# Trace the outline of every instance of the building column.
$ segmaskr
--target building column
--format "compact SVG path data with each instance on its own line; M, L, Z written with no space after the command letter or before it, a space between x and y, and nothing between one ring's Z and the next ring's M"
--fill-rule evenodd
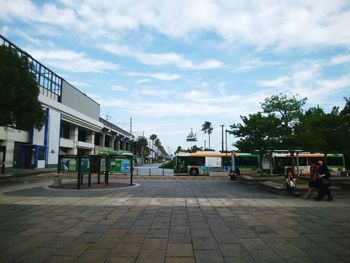
M104 150L105 146L105 138L106 134L104 131L102 134L102 150Z
M73 139L73 149L70 150L69 154L71 154L76 155L78 152L77 148L78 138L78 133L79 129L78 126L74 126L72 127L71 125L72 129L70 131L70 137L72 141Z
M117 136L113 135L112 140L112 147L114 151L116 150L116 146Z
M87 143L89 143L94 144L95 142L95 132L91 132L91 133L87 135Z

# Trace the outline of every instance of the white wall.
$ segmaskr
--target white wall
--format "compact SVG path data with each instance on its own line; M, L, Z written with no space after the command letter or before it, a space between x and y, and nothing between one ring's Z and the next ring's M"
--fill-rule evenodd
M14 151L15 142L19 142L28 143L29 141L29 133L25 131L18 130L11 128L9 128L5 129L4 127L0 127L0 140L5 140L0 143L1 145L6 147L6 154L5 167L13 167L13 163Z
M60 137L60 131L61 113L55 110L51 109L49 109L48 119L48 125L47 146L48 146L47 151L47 164L50 165L57 164L58 162L59 149Z
M39 145L44 145L45 129L45 125L40 129L42 130L34 129L33 130L33 137L32 144Z

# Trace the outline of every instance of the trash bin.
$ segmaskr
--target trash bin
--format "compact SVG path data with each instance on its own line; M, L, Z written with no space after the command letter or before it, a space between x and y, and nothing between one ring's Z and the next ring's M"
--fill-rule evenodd
M55 174L53 178L54 179L53 183L53 187L55 188L59 188L61 186L62 182L62 175L60 174Z

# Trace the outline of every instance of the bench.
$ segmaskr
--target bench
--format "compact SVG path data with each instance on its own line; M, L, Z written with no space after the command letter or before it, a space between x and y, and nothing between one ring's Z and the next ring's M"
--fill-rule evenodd
M258 185L260 188L276 194L285 194L287 193L286 186L282 184L273 182L271 181L265 181L263 182L259 182ZM306 193L308 189L308 185L297 185L297 191L300 193L306 194ZM338 186L331 186L330 188L331 192L339 192L342 188Z

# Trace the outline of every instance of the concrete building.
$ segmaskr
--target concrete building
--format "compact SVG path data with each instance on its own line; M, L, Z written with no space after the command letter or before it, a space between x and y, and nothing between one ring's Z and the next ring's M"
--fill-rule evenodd
M41 130L33 129L29 131L18 130L10 128L0 127L0 163L6 167L29 168L43 168L57 165L59 155L78 154L96 154L101 150L107 150L114 151L119 150L132 152L136 152L135 138L132 134L101 118L100 117L100 105L69 83L49 69L0 34L0 45L5 45L15 49L20 55L28 57L29 61L33 66L33 72L36 76L36 80L40 88L40 94L38 98L42 105L46 115L46 120L44 125Z

